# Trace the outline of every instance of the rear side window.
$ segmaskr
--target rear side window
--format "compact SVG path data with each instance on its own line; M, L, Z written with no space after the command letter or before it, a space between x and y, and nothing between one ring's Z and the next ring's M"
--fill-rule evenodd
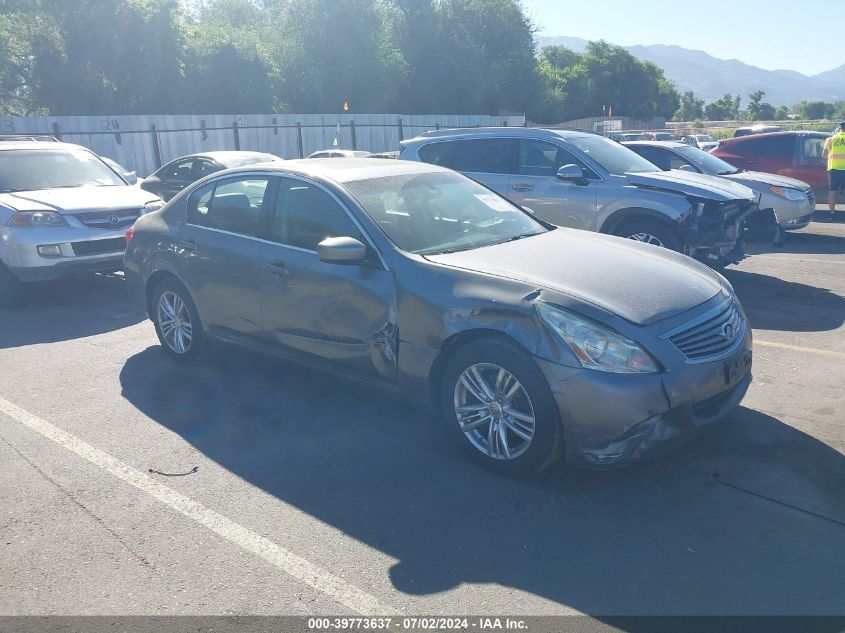
M463 172L499 174L512 174L516 173L515 147L516 143L514 139L471 139L456 141L453 169Z
M801 164L811 165L816 164L822 165L826 164L823 154L824 145L827 139L823 137L805 137L801 139Z
M789 135L784 136L778 135L757 135L749 137L746 141L737 144L737 149L740 155L751 156L760 156L784 158L792 158L794 153L795 141L794 137Z
M454 141L432 143L422 146L418 151L418 155L421 161L424 162L449 168L452 168L454 163L455 143Z
M242 177L228 179L207 185L192 193L188 200L187 221L191 224L224 231L250 237L256 237L260 234L261 212L269 182L268 178Z
M546 141L530 139L520 139L519 144L518 171L519 175L528 176L555 177L560 167L569 164L575 164L581 167L587 178L597 178L594 172L582 161L565 149Z

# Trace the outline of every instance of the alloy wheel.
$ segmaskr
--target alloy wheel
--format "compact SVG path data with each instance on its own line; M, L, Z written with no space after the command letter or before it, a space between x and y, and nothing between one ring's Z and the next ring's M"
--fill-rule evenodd
M536 426L534 410L527 392L521 383L509 372L494 363L478 363L472 365L461 373L454 389L454 411L461 430L474 447L489 457L499 460L511 460L523 454L531 444Z
M184 301L174 291L165 291L159 298L157 309L157 318L162 337L168 347L177 354L184 354L189 351L192 339L192 323L190 313Z
M628 235L628 239L642 242L661 247L665 247L664 243L656 236L649 233L643 232Z

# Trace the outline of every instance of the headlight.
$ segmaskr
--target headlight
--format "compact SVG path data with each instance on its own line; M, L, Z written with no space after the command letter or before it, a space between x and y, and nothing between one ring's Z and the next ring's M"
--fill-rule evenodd
M7 223L8 226L24 228L33 227L50 227L69 226L63 216L56 212L50 211L37 211L33 212L27 211L17 212Z
M141 210L140 215L145 215L152 212L159 210L165 206L165 202L161 200L157 200L159 201L147 202Z
M615 373L653 373L659 371L655 362L645 350L634 342L598 324L556 307L543 303L537 303L537 310L542 320L569 348L575 355L583 367L594 370Z
M769 188L772 193L780 197L793 201L800 201L805 199L805 194L801 191L794 189L775 186L770 186Z

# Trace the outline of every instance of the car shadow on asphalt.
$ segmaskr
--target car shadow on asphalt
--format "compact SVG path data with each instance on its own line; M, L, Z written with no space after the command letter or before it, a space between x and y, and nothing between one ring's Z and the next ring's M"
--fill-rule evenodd
M22 304L14 308L0 308L0 349L75 339L117 330L141 322L146 316L128 301L124 279L121 274L92 274L27 285Z
M802 332L830 331L839 328L845 321L845 297L828 289L785 280L778 277L736 269L728 268L722 272L733 287L754 329Z
M152 347L128 359L119 375L124 397L153 420L176 433L239 478L399 561L383 572L397 591L424 597L467 583L492 583L530 593L591 615L640 614L841 614L845 599L842 571L845 564L845 455L766 414L743 408L686 447L656 461L614 472L581 472L561 464L531 479L509 480L481 469L450 443L436 418L380 394L317 371L233 349L193 368L173 365L159 348ZM508 603L489 605L491 611L508 613Z

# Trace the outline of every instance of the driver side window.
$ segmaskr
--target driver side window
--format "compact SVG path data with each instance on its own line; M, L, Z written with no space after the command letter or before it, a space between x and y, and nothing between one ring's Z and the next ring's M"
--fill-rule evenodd
M518 174L526 176L555 177L560 167L569 164L579 165L587 178L596 179L595 173L585 164L566 150L551 143L539 140L521 139L519 145Z

